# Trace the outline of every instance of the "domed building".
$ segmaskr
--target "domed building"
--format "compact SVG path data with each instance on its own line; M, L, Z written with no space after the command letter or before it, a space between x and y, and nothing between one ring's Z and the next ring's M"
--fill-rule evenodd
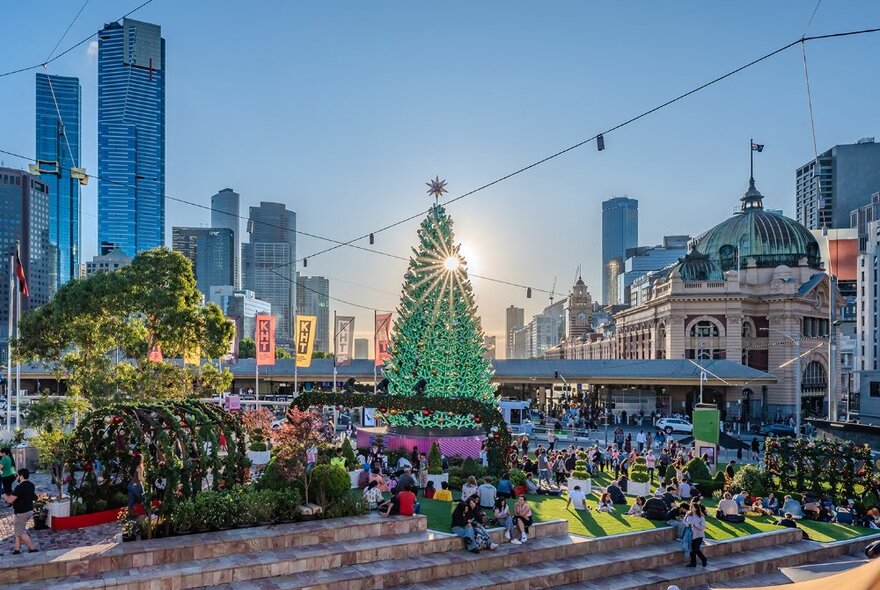
M667 359L729 359L778 377L775 384L722 391L704 390L704 401L717 403L725 418L771 418L793 415L795 408L795 337L801 341L801 391L803 416L824 415L827 407L827 343L829 307L829 281L821 263L819 246L811 232L794 220L763 208L763 197L752 179L741 201L741 211L692 240L687 256L665 269L638 279L631 287L632 306L615 314L613 330L606 331L606 339L585 343L562 344L556 355L568 358ZM695 390L658 403L658 408L668 403L670 412L689 411L698 398Z

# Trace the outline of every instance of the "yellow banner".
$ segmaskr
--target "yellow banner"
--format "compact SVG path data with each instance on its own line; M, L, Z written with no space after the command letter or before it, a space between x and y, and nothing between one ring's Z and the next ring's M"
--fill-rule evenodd
M317 320L316 316L297 316L295 328L296 342L296 367L306 368L310 366L313 352Z

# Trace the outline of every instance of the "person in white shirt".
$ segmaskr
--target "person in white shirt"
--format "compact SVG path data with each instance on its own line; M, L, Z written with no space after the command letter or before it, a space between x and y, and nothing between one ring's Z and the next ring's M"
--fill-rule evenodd
M735 516L739 514L739 507L736 501L733 500L730 493L726 492L722 500L719 501L716 516L717 519L723 520L727 516Z
M573 505L575 510L589 511L590 507L586 505L586 494L581 489L581 487L576 485L572 491L570 492L566 506L568 508Z
M691 496L691 486L687 480L683 480L679 486L679 495L681 499L689 499Z
M642 430L637 434L636 439L639 453L641 453L644 449L646 438L645 434Z

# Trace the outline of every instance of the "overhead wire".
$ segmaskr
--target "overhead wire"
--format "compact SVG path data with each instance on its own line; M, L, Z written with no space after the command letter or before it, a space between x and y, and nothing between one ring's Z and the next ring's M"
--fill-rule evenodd
M47 57L47 60L52 58L52 56L67 35L86 7L88 5L90 0L85 0L79 10L76 14L52 49Z

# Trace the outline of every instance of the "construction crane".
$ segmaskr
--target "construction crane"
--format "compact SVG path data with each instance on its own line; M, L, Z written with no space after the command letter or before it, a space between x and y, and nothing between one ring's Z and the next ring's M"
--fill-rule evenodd
M551 288L549 298L551 306L553 305L554 297L555 293L555 289L557 282L557 276L554 276L553 284Z

